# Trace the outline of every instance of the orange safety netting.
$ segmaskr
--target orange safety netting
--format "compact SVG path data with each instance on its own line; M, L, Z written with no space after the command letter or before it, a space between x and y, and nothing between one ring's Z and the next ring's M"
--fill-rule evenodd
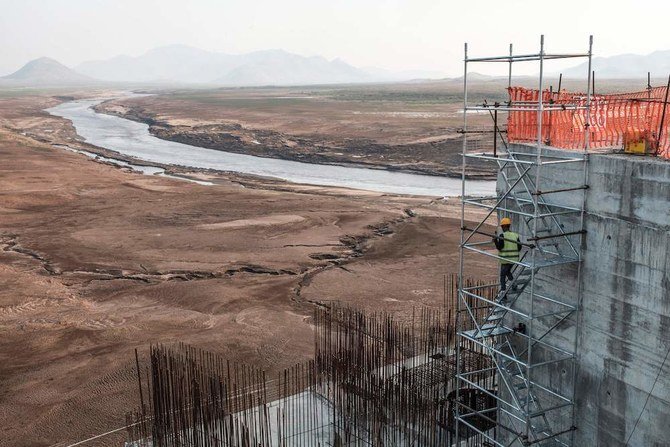
M658 148L658 155L670 159L670 140L669 136L670 106L666 109L663 129L661 123L666 97L666 87L659 87L639 92L607 95L591 95L589 127L586 123L586 95L582 93L542 91L542 99L545 107L550 108L565 107L565 110L553 110L542 112L542 139L544 143L556 147L570 149L584 149L585 133L588 127L590 134L589 148L622 147L625 138L642 135L649 140L654 149ZM512 105L522 107L527 104L529 110L511 111L508 116L508 137L510 142L536 142L538 135L538 112L529 109L537 107L539 91L520 87L510 87L509 92Z

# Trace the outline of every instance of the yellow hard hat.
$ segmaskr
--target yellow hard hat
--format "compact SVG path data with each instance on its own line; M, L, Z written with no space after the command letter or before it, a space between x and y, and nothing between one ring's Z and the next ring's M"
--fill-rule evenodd
M503 226L507 225L511 225L511 219L507 217L505 217L500 221L500 225Z

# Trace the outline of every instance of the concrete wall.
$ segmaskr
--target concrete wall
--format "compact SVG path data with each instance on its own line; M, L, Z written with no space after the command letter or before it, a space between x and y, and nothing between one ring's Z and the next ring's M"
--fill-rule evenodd
M576 431L575 446L624 446L630 436L629 446L670 446L670 358L661 371L661 366L670 348L670 162L653 158L606 154L592 154L588 164L589 188L586 193L586 236L583 251L582 279L582 309L580 313L580 331L576 333L575 318L565 322L556 335L559 344L563 338L566 346L577 336ZM577 296L578 285L575 265L543 269L537 278L539 289ZM565 164L545 169L542 184L545 189L578 184L582 174L580 165ZM558 388L572 385L566 381L570 371L547 369L545 380ZM562 204L578 205L581 200L581 192L555 194L551 199ZM565 219L568 226L578 223L573 219ZM517 150L530 151L529 147L517 146Z

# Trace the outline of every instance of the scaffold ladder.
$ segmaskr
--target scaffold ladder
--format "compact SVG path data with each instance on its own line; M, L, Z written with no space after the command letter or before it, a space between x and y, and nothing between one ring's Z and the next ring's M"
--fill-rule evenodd
M465 45L464 82L463 178L458 314L458 357L465 346L477 346L490 357L492 366L484 370L469 370L466 362L456 361L459 389L475 390L494 399L497 404L495 426L480 429L472 421L474 416L490 422L490 409L472 409L461 404L458 395L455 415L457 436L464 440L473 432L483 435L491 445L503 447L539 445L570 447L574 445L576 355L581 289L580 284L586 192L588 188L588 134L592 37L586 54L546 54L542 35L539 54L514 55L511 44L509 56L470 59ZM586 131L583 151L568 153L553 152L545 147L542 137L542 118L545 111L541 92L536 103L472 106L468 104L468 62L509 62L508 88L512 86L512 63L522 61L539 61L539 92L543 91L544 60L567 58L588 57L588 75L586 101ZM469 256L485 257L495 262L502 260L492 245L492 235L485 230L491 219L514 215L516 228L524 236L522 256L512 262L512 277L507 287L491 299L484 292L489 285L465 286ZM490 110L495 109L494 138L502 141L504 149L498 154L495 142L493 152L473 152L468 149L467 115L468 110ZM503 136L497 125L498 111L537 113L537 141L531 145L513 147ZM499 192L491 197L470 197L466 195L467 159L477 159L493 163L497 167ZM543 282L552 269L575 265L578 289L573 292L546 291ZM567 165L572 166L583 175L567 180L565 186L542 188L547 181L543 176L549 168L555 170ZM537 371L554 367L572 371L572 380L558 385L550 383ZM489 212L472 228L466 225L466 206L482 208ZM487 389L475 380L483 373L494 373L498 379L496 390ZM581 206L555 199L562 194L579 194ZM572 317L573 332L561 332L559 328Z

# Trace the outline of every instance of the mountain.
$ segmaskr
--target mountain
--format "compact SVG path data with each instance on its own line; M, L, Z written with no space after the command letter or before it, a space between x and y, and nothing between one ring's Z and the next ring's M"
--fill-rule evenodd
M81 74L67 67L54 59L43 57L29 62L16 72L1 78L6 83L10 83L20 85L60 85L89 84L95 82L95 80L87 76Z
M294 85L368 82L374 80L369 74L338 59L329 61L322 57L305 57L293 54L280 50L271 50L247 54L240 58L241 64L231 70L222 76L212 80L214 84L229 85Z
M184 45L172 45L153 49L138 57L120 56L111 59L85 62L76 67L77 71L101 80L121 82L171 82L212 84L230 86L287 85L349 83L410 80L414 75L368 70L354 67L339 59L329 60L319 56L307 57L280 50L266 50L234 55L207 51Z
M378 69L354 67L340 59L328 60L319 56L306 57L281 50L267 50L235 55L208 51L184 45L172 45L153 49L140 56L134 57L122 55L109 59L84 62L73 70L52 59L43 58L32 61L15 73L0 79L0 83L16 85L65 85L107 82L122 83L171 83L231 86L293 85L381 82L394 82L443 77L441 73L414 71L396 72Z
M304 57L281 50L266 50L237 55L232 55L207 51L183 45L172 45L151 50L139 57L120 56L106 60L86 62L79 65L77 70L90 76L108 81L137 82L167 82L200 83L239 86L246 85L277 85L354 82L363 82L371 80L368 74L339 60L329 61L321 57Z
M120 56L105 60L84 62L76 67L77 71L102 80L120 82L157 82L155 81L194 83L207 83L238 66L237 57L220 53L216 53L182 45L172 45L151 50L138 57Z
M596 73L596 78L642 78L646 77L647 72L651 72L653 77L666 77L670 72L670 50L658 51L646 55L630 54L625 54L608 57L597 57L593 58L593 69ZM564 76L568 77L585 78L588 70L588 65L586 62L563 71Z

